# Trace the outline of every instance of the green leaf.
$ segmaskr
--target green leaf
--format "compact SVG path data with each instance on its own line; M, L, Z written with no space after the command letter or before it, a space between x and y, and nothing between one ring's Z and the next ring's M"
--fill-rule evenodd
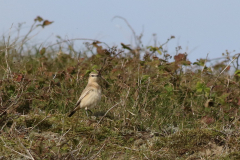
M85 74L86 73L87 74L91 73L91 70L86 70Z
M38 21L40 22L43 21L43 18L39 16L37 16L34 20L35 22Z
M149 77L149 75L143 75L142 78L142 82L145 82Z
M205 65L205 61L207 60L203 59L198 60L197 58L197 62L194 62L193 65L205 66L203 65Z
M56 38L61 39L62 39L61 36L57 35Z
M169 92L167 93L172 93L174 89L172 86L173 85L167 84L163 87Z
M45 54L46 50L46 48L44 47L40 50L40 54L43 55Z
M204 92L209 93L210 92L210 88L205 85L204 83L198 82L197 81L196 90L198 92Z
M211 108L205 107L204 109L206 113L210 113L211 112Z
M98 68L97 64L96 66L95 64L93 67L92 65L92 70L94 70Z
M200 65L200 63L198 62L194 62L193 65Z
M73 45L68 45L69 50L72 51L74 50L72 46Z
M221 104L224 104L226 100L226 98L232 93L224 93L219 97L218 97Z
M162 55L162 52L159 50L156 51L161 55Z
M149 49L149 50L154 52L158 50L159 48L158 47L148 46L147 49Z
M240 70L236 70L234 74L238 76L240 76Z
M121 43L121 46L125 49L130 50L128 51L132 51L132 48L131 50L130 45L126 45L123 43Z

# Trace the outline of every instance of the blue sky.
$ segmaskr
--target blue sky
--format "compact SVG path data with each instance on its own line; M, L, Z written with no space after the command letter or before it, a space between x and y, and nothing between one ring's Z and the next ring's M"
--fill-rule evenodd
M121 42L128 44L133 44L133 36L131 31L123 20L119 19L111 19L115 16L121 16L127 19L135 31L138 36L143 32L143 43L145 46L154 44L152 34L156 32L157 36L158 44L163 43L173 34L176 38L170 41L166 47L171 55L175 55L175 46L182 45L182 52L189 52L189 60L193 61L198 58L205 58L208 52L210 58L222 57L222 53L226 50L232 51L235 50L232 54L240 52L240 1L234 0L182 0L123 0L119 1L113 0L88 0L84 1L80 0L37 1L29 0L0 0L0 19L1 23L0 28L0 33L6 33L12 25L17 26L18 23L25 22L24 27L29 28L33 22L33 19L38 15L55 23L43 29L39 35L35 37L39 42L47 40L54 43L56 35L69 38L91 38L106 42L110 45L116 45L120 46Z

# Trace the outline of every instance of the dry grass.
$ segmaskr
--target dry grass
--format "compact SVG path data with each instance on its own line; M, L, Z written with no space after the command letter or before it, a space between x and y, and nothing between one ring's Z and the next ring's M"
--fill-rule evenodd
M0 47L0 130L0 159L15 159L19 158L32 159L236 159L240 158L239 129L239 107L240 103L239 94L238 66L236 66L236 76L230 76L227 64L231 62L237 64L228 52L226 59L209 67L203 58L193 63L187 60L187 53L180 53L180 47L173 59L161 46L153 47L131 48L122 43L122 48L118 49L115 47L107 48L101 42L91 42L80 52L74 50L73 43L69 44L65 40L49 46L26 46L32 31L37 22L35 22L28 35L22 38L3 40ZM84 111L80 111L70 118L66 116L73 108L81 92L86 85L88 75L91 71L102 69L102 79L103 94L100 106L93 110L91 117L86 117ZM161 55L155 57L156 53ZM234 57L238 60L238 55Z

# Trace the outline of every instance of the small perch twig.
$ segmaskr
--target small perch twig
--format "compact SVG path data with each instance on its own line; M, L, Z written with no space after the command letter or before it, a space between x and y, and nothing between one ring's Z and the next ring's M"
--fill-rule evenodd
M99 121L96 126L97 127L105 116L106 116L108 112L119 104L121 102L119 102L113 106L109 109L107 111L104 115Z
M230 63L229 61L229 63L220 73L216 78L213 84L213 85L210 90L210 95L212 91L215 86L216 85L214 85L219 77L230 65L236 58L235 56L231 61Z

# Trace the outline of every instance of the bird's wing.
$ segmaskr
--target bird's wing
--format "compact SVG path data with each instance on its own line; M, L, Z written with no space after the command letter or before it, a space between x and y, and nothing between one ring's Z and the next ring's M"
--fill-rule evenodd
M81 102L81 100L89 94L92 90L93 89L87 89L89 90L84 90L82 94L76 104L74 110L76 109Z

